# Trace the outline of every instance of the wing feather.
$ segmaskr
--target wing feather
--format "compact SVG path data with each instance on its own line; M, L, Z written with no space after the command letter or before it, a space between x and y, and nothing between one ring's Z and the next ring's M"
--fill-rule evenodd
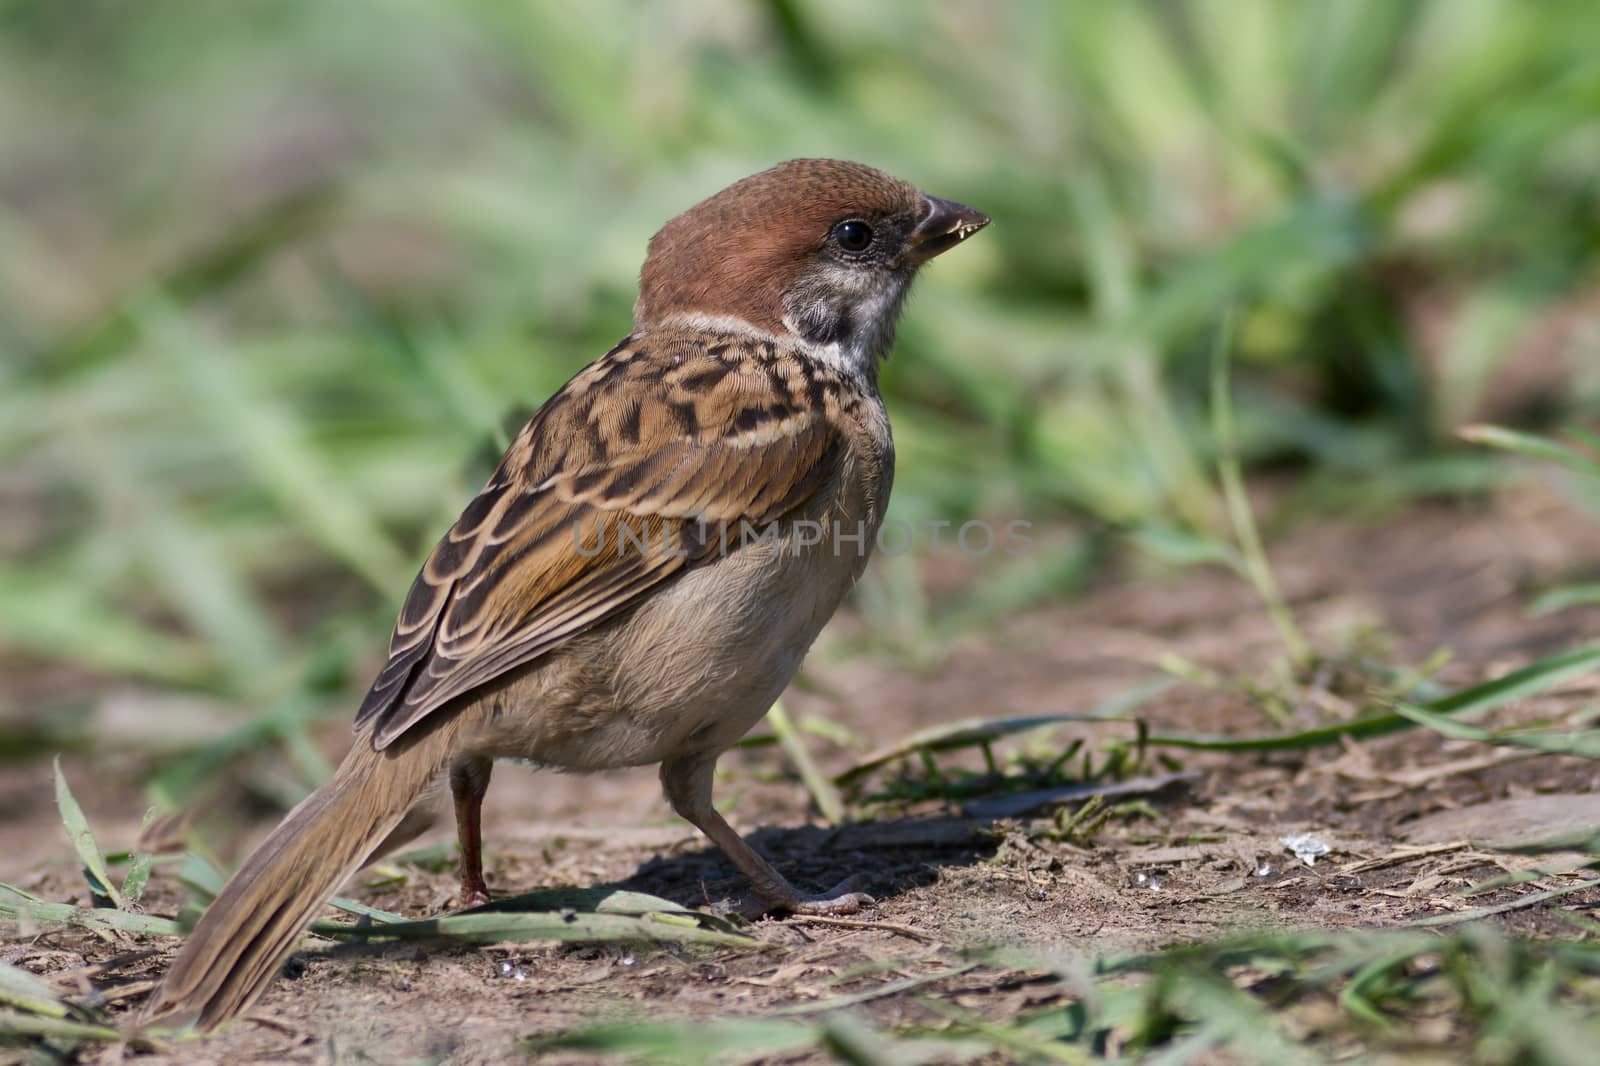
M719 547L718 529L736 529L741 521L761 526L792 513L815 493L838 463L844 439L825 411L773 392L774 373L739 374L726 355L707 356L703 343L656 341L649 352L627 342L569 382L532 418L487 484L429 556L401 609L387 660L356 716L357 729L372 728L374 744L381 749L439 709L628 607L662 582L709 559ZM790 393L815 386L797 376Z

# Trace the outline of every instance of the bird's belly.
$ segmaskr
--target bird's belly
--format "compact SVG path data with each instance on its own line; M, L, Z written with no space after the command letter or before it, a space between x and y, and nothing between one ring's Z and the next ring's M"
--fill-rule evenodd
M828 532L820 544L797 547L793 536L742 546L669 582L626 615L568 643L500 691L498 712L489 716L477 747L488 755L530 759L547 766L580 771L650 764L703 751L719 751L731 745L763 716L789 683L812 643L861 572L877 529L874 521L864 540L836 539Z

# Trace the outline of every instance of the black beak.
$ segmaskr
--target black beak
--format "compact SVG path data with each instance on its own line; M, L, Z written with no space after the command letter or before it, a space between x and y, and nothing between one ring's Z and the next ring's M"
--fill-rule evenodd
M907 242L907 255L912 265L919 265L953 247L990 223L989 217L974 209L953 201L925 195L927 213L911 233Z

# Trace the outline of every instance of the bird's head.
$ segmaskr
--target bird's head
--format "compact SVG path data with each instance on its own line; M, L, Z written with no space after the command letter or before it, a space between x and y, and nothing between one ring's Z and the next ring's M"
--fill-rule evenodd
M634 314L636 326L742 324L776 335L792 335L817 355L850 370L869 373L891 345L901 306L917 268L989 224L988 217L965 205L927 195L908 183L861 164L825 159L791 160L735 183L668 222L651 240Z

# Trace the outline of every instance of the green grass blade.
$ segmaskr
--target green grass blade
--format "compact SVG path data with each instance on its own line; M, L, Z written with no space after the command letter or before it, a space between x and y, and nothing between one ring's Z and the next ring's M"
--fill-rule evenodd
M1188 1016L1219 1032L1233 1050L1243 1051L1249 1061L1278 1064L1309 1064L1322 1061L1320 1057L1282 1033L1271 1012L1223 977L1208 973L1187 972L1182 974L1167 986L1178 1007Z
M485 943L542 940L558 941L671 943L724 948L763 949L767 945L749 936L701 926L696 916L681 914L655 914L640 916L566 911L524 913L478 912L402 922L357 926L318 922L312 930L327 936L362 939L439 940Z
M122 1035L114 1028L58 1018L0 1010L0 1036L55 1038L71 1041L86 1039L114 1042L122 1040Z
M610 914L636 915L667 914L690 915L701 921L712 917L664 898L641 892L609 888L558 888L537 891L500 899L473 911L507 912L576 910ZM730 929L721 919L714 919L715 923Z
M1433 928L1470 922L1533 906L1561 896L1600 887L1600 879L1592 879L1528 895L1503 903L1465 911L1413 920L1408 925L1419 928Z
M103 933L115 931L159 935L178 935L183 931L176 921L149 915L105 908L82 908L68 904L43 901L9 885L0 882L0 919L21 923L31 923L46 927L77 927Z
M61 768L59 755L54 761L55 793L58 809L69 838L86 874L91 891L96 897L108 899L119 910L125 906L123 896L109 876L104 858L85 816L71 792Z
M184 853L178 869L177 876L180 881L205 902L218 896L226 883L226 876L204 857L191 851Z
M122 884L122 892L125 899L130 902L136 902L141 898L149 880L153 864L153 854L141 851L135 851L128 857L129 869ZM156 807L150 807L141 823L141 836L153 823L158 813Z
M903 740L868 756L834 778L834 785L846 787L884 765L919 754L959 749L986 744L1005 737L1054 725L1074 723L1100 723L1121 719L1124 713L1120 710L1111 714L1067 714L965 719L920 730Z
M1600 476L1600 457L1587 454L1560 442L1536 435L1491 425L1478 424L1465 427L1459 431L1461 437L1471 442L1496 448L1529 458L1550 462L1575 471L1593 476Z
M767 718L783 749L794 765L826 825L838 825L845 819L844 805L837 788L821 771L780 700L769 710Z
M1170 393L1163 383L1161 360L1153 344L1132 325L1137 319L1138 288L1134 252L1123 221L1099 174L1092 168L1078 168L1068 177L1069 204L1084 235L1085 271L1090 279L1095 313L1104 325L1114 350L1110 371L1116 385L1121 416L1128 422L1143 459L1158 480L1174 512L1191 528L1210 531L1215 525L1214 504L1190 442L1183 433L1183 420L1173 406Z
M1546 753L1600 759L1600 730L1566 731L1544 731L1501 733L1483 729L1403 701L1396 701L1393 705L1396 713L1452 739L1475 741L1501 746L1526 748Z
M125 900L129 902L137 902L141 897L148 883L152 868L153 858L148 852L135 852L131 859L129 870L124 879L121 891Z
M70 1008L49 985L31 972L0 962L0 1002L18 1008L31 1014L59 1018L67 1017Z
M894 1038L878 1031L855 1017L846 1015L828 1019L822 1026L821 1049L844 1066L899 1066L906 1061Z
M690 1024L680 1022L608 1023L530 1040L527 1046L536 1054L557 1050L605 1053L673 1066L697 1066L721 1060L747 1061L750 1057L793 1052L815 1046L821 1038L821 1025L768 1019L723 1019Z
M1428 702L1426 709L1442 714L1478 713L1499 707L1518 699L1551 689L1565 682L1600 669L1600 646L1589 646L1555 654L1510 672L1501 677Z
M329 905L337 909L378 923L391 924L407 921L405 916L368 905L346 897L334 896L328 901Z
M1157 522L1143 524L1132 533L1131 538L1135 545L1163 562L1173 566L1214 565L1226 566L1242 577L1248 577L1249 571L1244 559L1235 547L1207 534L1193 532Z
M1500 678L1464 689L1422 705L1423 709L1441 715L1461 715L1483 712L1549 689L1600 668L1600 647L1587 647L1553 655L1513 671ZM1412 727L1417 723L1398 712L1363 716L1349 721L1287 734L1267 734L1231 737L1190 734L1153 734L1145 741L1150 745L1221 751L1264 751L1299 750L1337 744L1344 737L1360 739L1385 735Z
M1530 605L1530 612L1535 615L1547 614L1575 607L1600 605L1600 583L1592 583L1561 587L1542 593L1534 599Z
M614 889L563 888L546 890L499 899L463 913L473 915L513 915L537 912L553 912L565 919L569 914L578 912L639 917L661 917L680 927L697 926L734 934L736 928L725 919L691 910L671 901L645 893ZM330 901L330 905L346 912L388 925L412 922L403 915L373 907L347 898L335 896ZM346 924L327 922L314 925L312 930L340 936L351 927Z
M1230 310L1219 328L1212 354L1210 381L1213 429L1218 451L1217 468L1224 501L1247 577L1262 600L1296 670L1305 670L1314 658L1312 648L1295 621L1266 553L1245 487L1242 466L1239 458L1229 377L1230 355L1234 312Z

